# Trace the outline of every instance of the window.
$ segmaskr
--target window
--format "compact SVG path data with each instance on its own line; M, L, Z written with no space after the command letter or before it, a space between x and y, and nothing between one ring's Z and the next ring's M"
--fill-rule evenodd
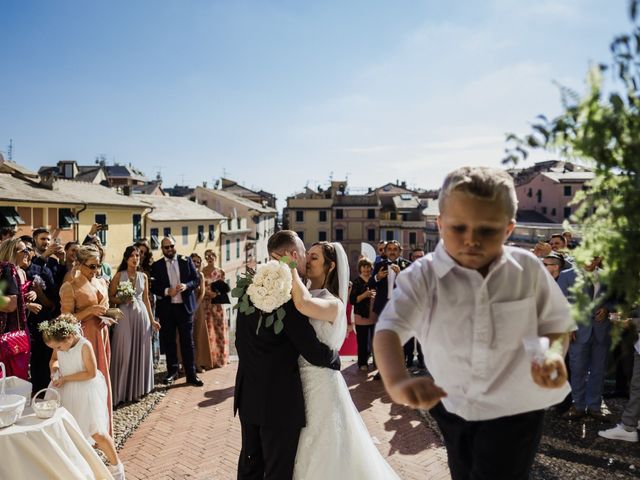
M551 211L551 215L554 216L556 216L556 210L554 207Z
M386 233L386 241L389 241L394 240L394 231L392 230L387 230Z
M367 212L367 218L370 219L375 219L375 209L368 209Z
M205 241L204 226L205 225L198 225L197 228L197 242L200 243L201 243Z
M297 231L296 233L300 239L304 242L304 232L302 231Z
M390 212L390 220L397 220L397 213L395 212Z
M335 212L335 218L338 219L343 219L344 217L344 210L342 209L336 209Z
M339 242L344 240L344 230L341 228L337 228L335 231L335 241Z
M105 214L97 214L96 213L94 222L101 225L107 225L107 218ZM97 236L100 240L103 246L107 244L107 230L102 230L102 229L97 232Z
M233 220L232 218L228 218L227 221L227 226L229 231L233 230Z
M542 214L547 214L547 207L542 207Z
M376 239L376 230L372 228L368 229L367 230L367 240L371 242L375 241Z
M208 238L210 242L214 241L215 239L215 226L212 224L210 224L209 227Z
M536 193L537 202L540 203L542 202L542 192L539 188Z
M164 227L163 232L163 237L167 237L172 238L171 229L170 227Z
M404 222L408 220L408 214L406 213L401 213L401 220Z
M74 224L79 223L78 220L70 209L58 209L58 225L60 229L70 228Z
M226 248L226 260L228 263L231 259L231 241L228 239L227 239L225 244Z
M572 186L570 185L565 185L564 188L564 196L572 197Z
M189 230L188 226L183 226L182 229L182 245L188 245L189 241L188 237L189 235Z
M239 218L236 218L237 229L240 230L242 227L241 218L237 217Z
M409 244L412 246L416 246L417 242L417 236L416 232L410 232L409 235Z
M532 190L530 187L527 192L527 197L531 198L533 194Z
M318 234L318 241L327 241L327 232L325 231L319 231Z
M142 230L141 215L139 214L133 214L132 217L133 233L132 231L133 240L134 242L141 238L142 238Z
M240 245L241 243L239 238L237 239L236 240L236 258L240 258Z
M325 210L321 210L318 212L319 216L319 222L326 222L327 220L327 211Z
M300 210L296 210L295 213L296 222L304 222L304 211Z
M564 207L564 212L563 212L565 220L566 219L570 217L572 212L571 211L571 207Z
M159 232L158 228L151 228L150 231L150 246L152 250L156 250L160 247L159 246L160 243L158 238Z

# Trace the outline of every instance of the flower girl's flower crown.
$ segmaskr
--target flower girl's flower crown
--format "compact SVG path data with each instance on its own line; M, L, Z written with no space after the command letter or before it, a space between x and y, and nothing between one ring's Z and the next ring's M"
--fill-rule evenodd
M62 314L53 320L41 322L38 326L39 331L46 335L47 337L60 336L64 337L72 335L76 336L80 334L80 328L78 323L76 317L71 314Z

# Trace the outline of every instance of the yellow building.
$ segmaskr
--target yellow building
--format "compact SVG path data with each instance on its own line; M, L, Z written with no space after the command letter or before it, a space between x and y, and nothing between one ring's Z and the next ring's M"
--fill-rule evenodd
M204 260L204 251L211 248L217 255L219 267L222 259L220 244L221 228L221 222L227 220L224 216L205 206L197 204L184 197L178 197L154 195L135 194L131 197L147 204L152 208L147 214L142 236L148 238L156 259L161 256L160 243L163 237L170 236L174 239L177 252L183 255L189 255L194 252L199 254Z
M83 206L73 211L78 222L77 231L77 239L82 242L94 223L108 225L108 229L99 231L98 235L105 248L105 261L115 267L120 264L125 248L143 236L145 214L151 211L150 205L134 197L120 194L116 191L107 187L90 183L67 180L56 180L51 183L51 191L74 200Z

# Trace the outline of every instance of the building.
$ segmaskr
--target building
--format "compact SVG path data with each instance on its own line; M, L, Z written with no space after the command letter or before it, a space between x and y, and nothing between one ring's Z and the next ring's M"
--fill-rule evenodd
M287 206L284 211L283 218L284 227L296 231L308 246L318 241L336 241L342 243L349 258L351 269L353 273L361 253L361 246L363 242L376 246L379 240L397 240L403 247L406 257L414 247L424 247L426 240L426 221L423 213L428 199L419 197L421 193L406 188L406 183L390 183L375 189L370 188L364 193L350 193L346 181L332 181L330 187L325 190L320 187L316 190L308 188L303 192L287 198Z
M58 162L56 166L44 166L40 168L38 173L44 178L51 177L58 179L63 179L72 180L104 185L116 188L120 187L146 185L149 181L144 173L130 164L126 165L115 163L112 165L107 165L104 157L99 157L94 165L80 165L74 160L62 160Z
M220 178L220 186L221 190L229 192L241 197L246 198L255 202L276 209L276 196L273 194L262 190L258 191L252 190L240 185L236 182L232 180L224 178Z
M146 221L140 236L149 239L151 248L156 258L161 257L160 244L163 237L173 237L177 252L187 256L194 252L200 255L204 259L204 252L209 249L213 250L218 258L218 266L220 266L221 253L220 249L221 223L227 219L211 209L195 203L186 198L180 197L172 197L157 195L133 194L132 197L151 206L146 216Z
M209 189L203 186L195 188L191 198L198 203L212 209L233 221L243 220L246 227L249 231L246 239L241 241L247 241L246 252L246 265L251 268L255 268L257 264L266 262L269 258L267 247L269 237L274 233L276 228L277 212L275 208L264 205L234 194L228 191Z
M549 223L560 224L574 213L576 206L571 204L576 193L585 188L585 183L593 179L595 174L585 168L572 163L560 161L538 162L533 168L509 171L514 177L518 202L518 213L523 219L527 218L530 223Z

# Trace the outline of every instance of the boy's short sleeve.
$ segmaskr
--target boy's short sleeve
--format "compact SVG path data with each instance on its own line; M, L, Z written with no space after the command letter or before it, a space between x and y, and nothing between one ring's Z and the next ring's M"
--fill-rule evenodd
M425 271L429 266L428 262L418 262L411 265L397 276L396 285L391 298L380 315L375 331L389 330L397 333L402 344L406 343L412 337L419 336L425 321L429 297Z
M538 335L546 335L554 333L565 333L576 329L576 326L571 317L570 308L568 301L553 278L544 268L541 263L535 263L537 277L535 297L538 315Z

